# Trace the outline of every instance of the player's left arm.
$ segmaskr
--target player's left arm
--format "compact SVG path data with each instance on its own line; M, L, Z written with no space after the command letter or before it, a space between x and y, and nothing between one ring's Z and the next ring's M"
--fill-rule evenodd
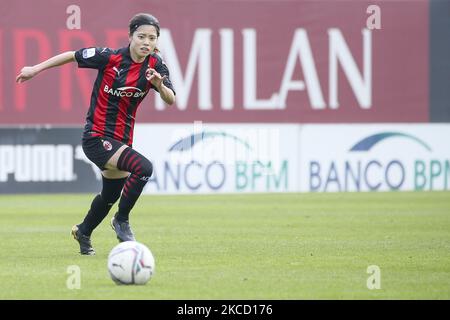
M161 97L167 104L172 105L175 101L175 95L171 88L166 87L164 83L164 78L165 80L166 76L161 76L158 72L154 71L153 75L151 76L150 81L151 81L153 86L157 89Z

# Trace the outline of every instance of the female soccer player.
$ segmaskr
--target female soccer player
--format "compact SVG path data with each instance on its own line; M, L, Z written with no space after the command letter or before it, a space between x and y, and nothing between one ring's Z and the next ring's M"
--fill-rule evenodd
M157 53L156 45L160 32L159 20L149 14L141 13L134 16L129 22L129 46L115 50L104 48L84 48L77 51L64 52L34 66L23 67L15 82L21 83L32 78L44 70L71 62L77 62L79 67L97 69L98 73L93 89L82 140L82 146L86 156L102 170L103 182L101 193L94 198L90 208L82 223L72 227L72 235L78 241L81 255L95 255L90 238L93 231L107 215L114 203L120 198L118 210L110 222L119 241L136 241L129 223L129 215L148 180L152 175L153 167L150 161L132 148L136 110L151 88L156 90L167 104L172 105L175 100L175 92L169 78L169 70Z

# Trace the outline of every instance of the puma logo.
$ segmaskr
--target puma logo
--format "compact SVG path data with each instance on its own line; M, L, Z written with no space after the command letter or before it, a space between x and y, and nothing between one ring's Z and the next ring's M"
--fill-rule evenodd
M120 73L124 70L122 69L118 70L115 66L112 68L117 74L117 76L120 76Z
M112 263L112 266L115 267L119 267L123 270L124 270L123 266L119 264L115 263Z

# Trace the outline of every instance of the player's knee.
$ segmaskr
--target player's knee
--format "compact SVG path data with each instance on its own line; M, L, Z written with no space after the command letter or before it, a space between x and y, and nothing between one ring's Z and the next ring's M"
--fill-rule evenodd
M150 178L153 172L153 164L148 159L144 158L141 162L138 170L138 174L141 180L146 181L148 181Z

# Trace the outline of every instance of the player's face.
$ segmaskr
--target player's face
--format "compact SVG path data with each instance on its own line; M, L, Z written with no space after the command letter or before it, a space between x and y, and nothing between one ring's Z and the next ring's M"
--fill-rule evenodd
M130 37L130 49L139 60L143 60L148 55L153 52L156 46L157 42L157 31L155 27L150 25L143 25L138 27L134 33Z

